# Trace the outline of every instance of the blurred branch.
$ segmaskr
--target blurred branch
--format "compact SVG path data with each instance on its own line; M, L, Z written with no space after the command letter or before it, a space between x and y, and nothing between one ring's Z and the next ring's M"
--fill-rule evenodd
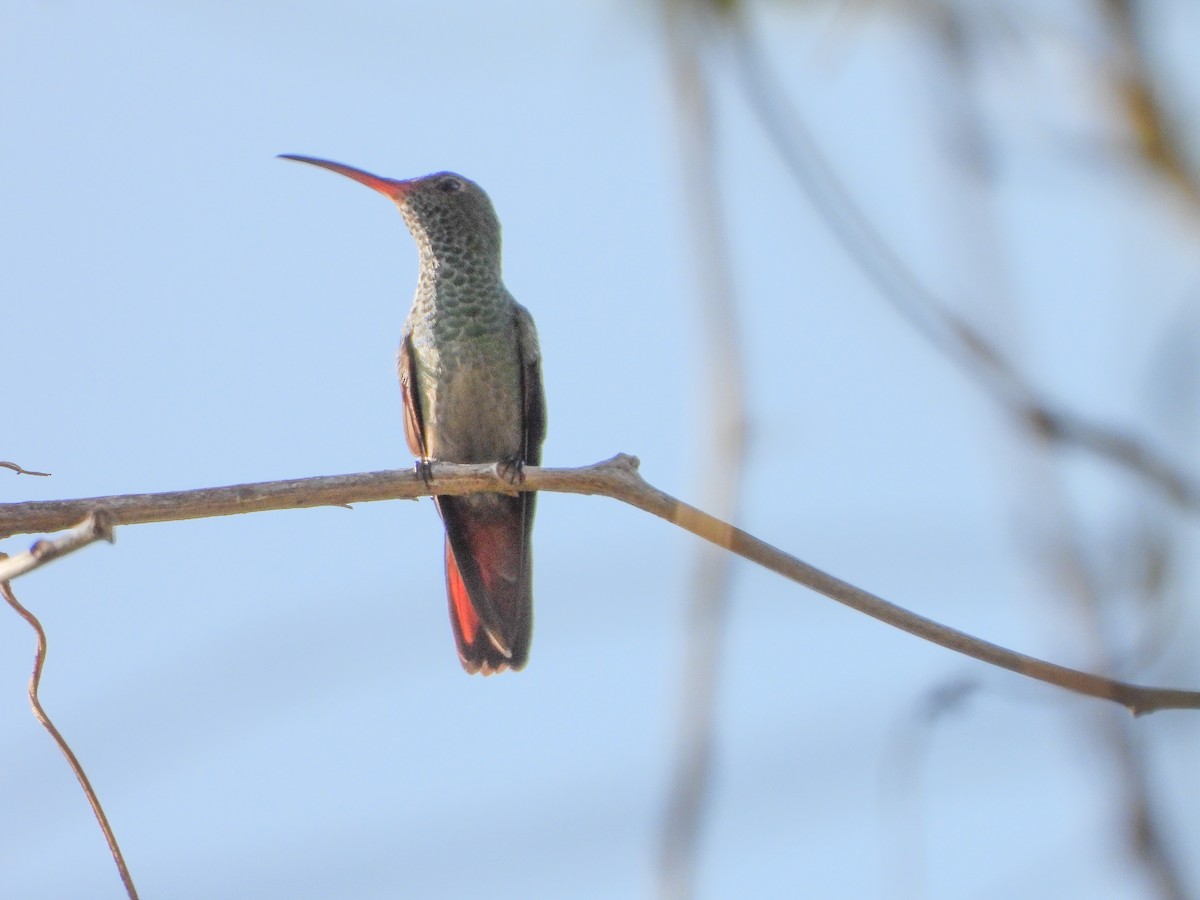
M922 617L807 564L740 529L684 503L653 487L639 475L637 458L620 454L608 460L580 468L525 467L522 490L607 496L641 509L851 608L928 641L995 666L1084 695L1117 702L1137 715L1168 709L1200 709L1200 692L1140 686L1083 672L1012 651ZM487 492L512 493L513 486L494 464L464 465L434 462L428 484L412 470L396 470L155 494L126 495L75 500L0 504L0 535L26 533L30 526L43 530L58 529L99 508L110 512L114 524L161 522L258 511L348 504L354 502Z
M1046 439L1086 451L1137 474L1158 487L1177 504L1194 512L1200 511L1200 482L1168 461L1163 454L1138 437L1117 428L1059 409L1040 395L988 337L950 310L912 271L873 226L835 174L782 89L778 79L745 22L736 16L731 19L737 61L741 68L743 88L750 108L786 165L842 245L888 302L929 342L1025 426Z
M0 467L9 469L19 474L44 477L49 477L50 473L28 470L13 462L9 461L0 461Z
M1192 208L1193 213L1200 211L1200 188L1194 168L1189 161L1183 137L1166 108L1160 87L1149 66L1150 49L1146 46L1134 0L1098 0L1117 45L1118 57L1111 79L1118 103L1134 140L1137 154L1144 165L1174 187Z
M972 677L954 676L929 689L897 719L893 725L879 772L879 789L884 808L884 824L891 820L883 847L889 896L919 898L928 896L923 802L925 798L922 782L937 727L950 715L961 713L981 688L980 682Z
M711 94L700 52L708 21L703 4L688 0L662 0L663 24L673 93L682 190L691 246L701 342L695 352L701 369L694 380L704 429L700 443L702 495L706 506L722 519L735 520L741 483L746 432L743 366L728 243L724 233ZM658 869L659 897L683 899L693 896L700 833L709 804L714 747L716 691L721 671L721 653L729 605L733 556L708 543L699 546L692 563L682 658L678 742L661 838Z
M96 793L72 749L43 708L39 696L40 682L47 652L47 642L44 629L35 615L19 603L7 580L8 575L0 575L0 594L17 613L28 622L35 632L37 641L34 664L28 687L28 695L33 713L60 749L80 784L112 854L127 895L132 900L137 900L138 895L116 838ZM98 523L98 517L91 516L73 532L53 541L40 541L32 553L41 545L54 545L57 549L43 553L40 561L34 563L34 567L101 538L111 540L111 532ZM20 557L9 559L0 553L0 568ZM76 543L69 543L73 537Z
M1149 754L1127 722L1110 720L1106 722L1106 735L1119 771L1124 795L1123 802L1124 824L1134 855L1157 889L1158 896L1174 900L1186 900L1192 895L1185 885L1180 867L1171 851L1172 826L1166 823L1154 800L1154 780L1148 768Z
M1106 614L1115 599L1117 579L1105 577L1100 570L1101 554L1086 553L1087 534L1078 518L1062 468L1054 464L1054 443L1042 430L1023 430L1027 452L1014 454L1013 461L1024 463L1021 476L1013 480L1029 510L1036 510L1045 532L1032 561L1050 585L1051 594L1074 599L1089 652L1087 667L1104 672L1116 671L1116 635L1106 628ZM940 3L931 29L943 67L937 109L956 132L959 145L975 149L963 171L974 176L965 186L977 189L971 203L964 205L957 232L974 237L977 287L972 296L1010 314L1009 329L991 329L990 336L995 346L1004 346L1003 335L1016 333L1016 313L994 261L1003 245L996 230L987 228L994 218L990 194L980 191L991 168L977 163L990 157L988 135L973 90L976 40L971 39L971 11ZM1118 815L1139 864L1160 888L1160 897L1179 900L1185 895L1177 866L1173 864L1155 808L1148 761L1131 722L1109 714L1110 709L1087 708L1092 727L1086 729L1117 766ZM978 266L990 254L993 263ZM1154 508L1164 512L1164 504L1158 502Z

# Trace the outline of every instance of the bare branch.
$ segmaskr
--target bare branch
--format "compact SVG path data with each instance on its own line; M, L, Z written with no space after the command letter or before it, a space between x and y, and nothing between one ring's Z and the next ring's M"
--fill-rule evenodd
M1074 692L1119 703L1137 715L1168 709L1200 709L1200 692L1140 686L1068 668L1012 651L917 615L805 563L735 527L659 491L640 477L636 458L621 453L611 459L576 469L525 467L523 490L609 496L646 511L849 607L923 639L987 663ZM170 521L275 509L289 509L441 494L457 495L484 492L510 492L514 489L493 464L464 465L433 463L430 485L409 469L164 493L0 505L0 536L61 528L95 510L106 509L115 525Z
M279 481L170 492L99 497L76 500L0 504L0 537L62 530L98 508L112 513L114 525L141 524L231 515L270 510L332 506L346 507L353 503L394 499L412 499L433 493L411 469ZM478 465L459 473L454 485L438 488L441 493L452 493L495 490L494 465Z
M79 782L110 849L128 897L132 900L137 900L138 895L114 833L97 795L73 750L42 707L39 696L40 680L47 653L47 642L45 632L39 620L17 600L7 580L0 578L0 594L17 613L28 622L35 632L37 640L34 664L28 687L28 694L34 715L49 734L67 760L69 766ZM111 533L98 525L94 517L90 517L73 532L54 541L42 541L41 545L54 544L61 548L43 555L42 562L55 558L102 537L111 540ZM61 549L76 533L89 535L87 540ZM0 553L0 567L12 561ZM35 562L34 567L42 563Z

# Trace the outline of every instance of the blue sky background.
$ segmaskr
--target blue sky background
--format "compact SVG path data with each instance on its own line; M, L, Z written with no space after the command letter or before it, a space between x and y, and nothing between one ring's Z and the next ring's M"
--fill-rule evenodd
M5 301L3 458L55 474L45 480L0 473L0 498L18 500L155 491L408 466L393 355L415 281L415 248L391 205L345 179L274 159L281 152L323 156L398 178L452 168L486 186L505 225L505 282L539 323L549 408L548 465L578 465L630 451L653 484L687 499L700 496L698 448L707 420L666 57L654 11L632 2L158 4L128 1L0 4L0 294ZM430 502L398 502L121 528L116 547L94 547L13 584L51 636L42 698L90 772L145 897L632 897L649 895L674 743L691 537L609 499L544 494L536 524L536 630L530 666L517 677L467 678L458 667L445 608L440 528ZM698 880L701 897L1152 897L1126 849L1121 781L1103 742L1115 712L990 670L851 613L747 564L739 564L719 698L716 786ZM1000 44L974 85L995 144L995 181L982 193L963 174L948 110L955 83L922 30L888 15L837 20L827 7L758 9L755 20L798 105L856 198L922 277L1004 341L1041 390L1071 407L1139 428L1157 429L1149 394L1172 352L1193 358L1197 222L1169 191L1123 158L1083 34L1096 37L1079 3L1044 4L1039 27ZM714 54L722 175L743 329L752 430L741 526L821 567L922 613L1014 648L1085 667L1091 658L1075 609L1030 566L1051 526L1029 483L1040 464L986 399L897 319L836 244L751 121L720 52ZM0 897L123 897L104 844L69 771L26 707L32 636L17 616L0 617ZM1168 712L1138 722L1169 843L1195 887L1200 833L1199 717ZM1110 469L1067 453L1059 458L1089 553L1104 560L1139 517L1152 514L1194 555L1197 525ZM1189 565L1169 589L1164 640L1126 673L1138 680L1200 686ZM1197 83L1185 50L1200 23L1184 2L1161 4L1159 64ZM931 690L966 677L982 689L932 730L920 724Z

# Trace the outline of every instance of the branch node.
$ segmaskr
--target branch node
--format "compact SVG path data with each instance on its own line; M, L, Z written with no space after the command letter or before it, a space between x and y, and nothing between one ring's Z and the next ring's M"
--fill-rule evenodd
M638 457L630 454L619 452L608 460L595 464L594 469L611 471L615 474L638 481L642 481L639 470L640 466L640 461Z
M111 544L115 543L115 527L117 523L115 515L109 510L104 508L99 508L92 511L89 518L91 532L100 540L103 540Z
M640 469L640 460L637 456L623 453L618 453L614 459L619 460L622 465L636 472Z

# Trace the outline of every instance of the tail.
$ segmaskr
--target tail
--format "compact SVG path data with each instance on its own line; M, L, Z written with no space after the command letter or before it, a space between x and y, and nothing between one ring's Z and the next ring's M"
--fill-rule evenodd
M461 662L466 672L488 674L521 669L527 661L532 630L531 556L530 542L535 496L532 492L517 495L487 494L436 497L447 534L445 549L446 577L451 621Z

